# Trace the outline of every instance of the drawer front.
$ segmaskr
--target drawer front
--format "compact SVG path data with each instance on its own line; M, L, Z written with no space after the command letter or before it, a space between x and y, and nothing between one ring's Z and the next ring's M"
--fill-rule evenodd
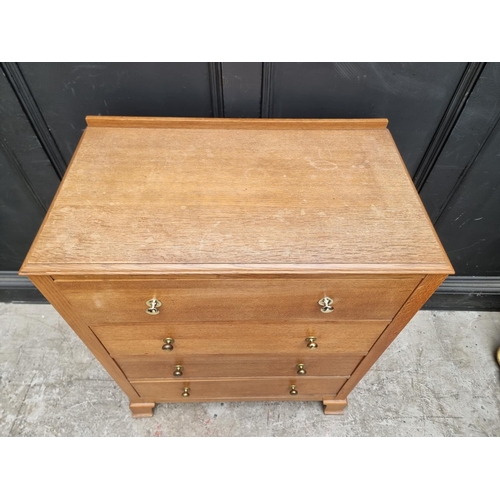
M222 377L234 378L241 377L260 377L297 376L299 370L305 371L301 379L313 376L349 376L363 358L363 355L353 354L333 355L327 356L323 355L283 356L264 355L260 356L230 355L226 356L180 355L176 353L172 356L157 355L149 356L124 356L115 358L122 370L129 379L155 378L164 379L183 380L187 378L199 378Z
M166 321L294 321L298 320L321 321L368 319L391 320L420 281L420 276L381 277L320 279L279 278L243 279L190 279L134 280L116 279L67 281L63 279L55 280L55 285L78 312L90 324L132 322L147 322L154 324ZM318 302L326 296L333 300L333 312L323 313ZM156 315L148 314L146 302L154 298L162 303Z
M270 323L260 324L248 323L244 324L230 323L179 323L150 325L140 324L100 325L91 328L113 357L129 355L164 355L167 360L179 355L200 354L294 354L328 354L352 352L357 353L367 353L375 341L389 323L382 321L339 322L323 323ZM166 338L174 339L170 350L163 350ZM318 346L310 349L311 342ZM311 337L315 337L314 341L306 340Z
M146 380L131 380L132 384L142 398L157 402L166 401L182 401L186 402L203 400L254 399L327 399L333 397L339 390L347 379L342 377L334 377L310 378L306 379L294 377L280 377L278 378L270 378L211 380L189 379L182 381L176 381L160 380L156 381ZM292 384L295 385L296 395L290 394ZM183 396L187 387L188 397Z

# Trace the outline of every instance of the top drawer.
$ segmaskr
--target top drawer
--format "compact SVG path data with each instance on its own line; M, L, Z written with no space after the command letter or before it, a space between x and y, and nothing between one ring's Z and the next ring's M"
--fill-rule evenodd
M199 321L291 321L295 320L320 321L372 319L391 320L421 280L421 276L399 276L362 276L325 279L321 278L222 278L120 279L115 277L107 279L72 279L56 278L55 285L77 311L89 324L130 322ZM162 304L157 315L148 315L146 301L157 298ZM317 301L329 296L333 301L333 312L323 313Z

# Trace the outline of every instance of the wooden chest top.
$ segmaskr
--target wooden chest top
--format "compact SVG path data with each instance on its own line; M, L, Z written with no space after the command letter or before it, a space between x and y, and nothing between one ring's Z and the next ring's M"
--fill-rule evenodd
M404 273L449 274L453 271L416 192L384 119L360 120L211 119L88 117L86 129L43 225L21 269L20 274L127 274L292 272L297 273Z

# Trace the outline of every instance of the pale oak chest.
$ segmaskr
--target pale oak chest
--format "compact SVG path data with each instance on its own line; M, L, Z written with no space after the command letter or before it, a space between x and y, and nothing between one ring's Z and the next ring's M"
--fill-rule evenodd
M246 400L319 400L325 405L325 413L339 413L346 407L348 394L449 273L454 273L421 203L384 120L192 119L160 118L88 117L85 131L51 207L19 273L28 276L65 319L129 397L133 416L151 416L156 403Z

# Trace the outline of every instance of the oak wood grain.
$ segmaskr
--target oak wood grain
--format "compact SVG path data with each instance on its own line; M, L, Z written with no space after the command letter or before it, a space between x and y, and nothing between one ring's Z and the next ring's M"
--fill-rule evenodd
M350 376L359 363L363 358L363 354L338 354L328 355L307 353L287 356L266 354L254 356L248 354L238 355L211 356L207 355L187 355L179 354L175 348L171 356L162 354L143 356L138 355L120 356L115 358L118 364L129 379L157 378L178 380L188 378L236 377L291 376L297 375L297 364L303 364L307 373L300 378L314 376ZM182 366L182 377L175 377L173 373L178 365Z
M323 401L324 407L324 413L327 415L336 415L343 414L344 410L347 405L347 400L343 399L345 400L325 400Z
M95 263L92 267L92 273L109 276L126 274L130 276L168 276L181 274L185 276L201 276L217 274L222 275L283 275L288 276L293 275L322 276L336 274L346 275L351 274L368 273L373 276L405 273L426 275L435 273L440 274L444 273L442 264L413 264L409 265L401 264L355 264L330 263L322 264L301 264L297 266L292 263L285 264L175 264L115 263L111 264ZM88 275L89 271L86 267L76 263L40 264L25 263L18 274L27 276L31 274L56 276L72 274L76 276ZM449 274L453 274L453 270L448 270Z
M453 270L423 206L384 119L332 120L91 117L53 202L21 268L71 326L128 396L133 417L152 416L155 403L238 400L322 400L327 414L339 414L347 404L346 397L442 281ZM146 300L153 298L163 301L159 316L146 315ZM325 296L333 298L334 312L322 314L317 301ZM163 338L174 337L174 351L162 350ZM318 349L309 350L305 340L315 336ZM172 376L176 365L183 365L182 378ZM297 374L298 363L305 364L307 375ZM298 395L290 395L290 385L296 385ZM183 388L189 387L189 397L182 397Z
M137 393L131 385L126 377L117 364L110 356L108 352L99 340L66 299L54 286L53 281L50 277L40 276L31 276L30 279L38 289L82 340L92 353L131 400L139 397Z
M430 297L446 277L446 275L429 275L423 280L379 338L370 351L357 368L338 394L337 398L341 400L346 399L348 395L357 384L412 318Z
M291 321L301 320L314 321L332 321L350 319L375 319L390 320L396 313L421 280L421 275L392 278L373 279L369 276L357 279L348 278L312 279L306 280L298 278L259 279L181 280L117 280L105 279L98 281L55 281L55 286L90 324L132 322L142 322L153 325L165 321L270 321L274 320ZM155 298L162 302L158 315L152 316L146 313L146 301ZM326 296L332 298L334 310L329 314L322 313L318 301Z
M164 128L227 129L250 130L248 129L282 130L290 129L295 130L319 130L356 129L382 129L387 127L388 120L384 118L358 119L260 119L202 118L166 117L122 117L100 116L86 116L86 123L91 127L134 128Z
M59 193L63 191L67 178L65 174L60 183L53 199L38 231L29 250L19 271L19 275L29 275L31 272L29 268L30 266L29 262L31 261L31 253L37 246L38 240L44 231L43 230L49 219L49 215L57 201ZM85 138L85 130L84 130L73 155L68 165L66 172L70 169ZM40 272L42 273L36 273L43 275L48 273Z
M52 277L55 282L80 281L85 282L100 281L121 281L123 280L132 282L156 280L198 280L201 278L204 280L221 280L248 279L252 280L259 279L273 280L278 279L289 279L300 278L301 280L318 279L328 280L347 279L351 280L364 279L382 279L394 281L401 279L406 280L412 277L407 274L379 274L375 273L370 275L354 273L331 273L315 274L289 273L285 276L282 274L276 274L260 272L258 276L254 274L245 274L241 273L235 276L230 273L218 274L206 274L201 277L197 275L188 273L169 273L167 277L152 273L148 274L123 274L95 275L85 274L61 275L57 274ZM420 280L425 277L416 273L415 278Z
M308 399L321 400L331 398L345 382L345 378L337 377L300 378L296 377L274 377L260 378L256 377L247 379L222 379L216 380L188 379L180 381L160 380L131 380L133 386L143 398L157 402L166 401L183 401L188 402L194 400L224 400L246 398L278 398L294 400L301 400ZM298 393L295 397L289 394L291 385L295 385ZM189 388L191 394L187 397L183 397L182 394L185 387Z
M424 219L427 221L428 226L433 233L436 240L440 244L444 259L448 262L448 270L445 272L448 274L454 274L454 270L448 257L440 241L434 226L431 220L419 195L417 189L409 172L406 168L405 170L405 174L421 207ZM391 134L389 133L389 138L394 146L401 161L403 165L404 162L400 152ZM430 269L427 273L431 274Z
M260 269L317 272L333 271L358 272L417 272L450 273L452 269L430 225L389 132L384 128L354 129L327 129L312 119L310 129L290 119L288 129L241 129L230 120L215 128L206 120L199 121L199 128L166 128L162 128L89 126L64 178L64 183L21 270L23 274L78 272L92 273L169 271L256 272ZM279 123L269 119L270 127Z
M129 406L133 417L136 418L152 417L155 405L155 403L139 402L131 402Z
M339 322L326 323L219 323L215 322L203 323L161 323L154 325L134 323L99 325L92 325L92 329L113 357L135 355L164 355L164 359L173 359L180 355L206 354L215 355L242 354L275 354L308 355L313 356L322 354L355 353L361 354L366 353L384 330L388 322L376 321ZM174 338L174 347L172 351L162 350L164 338ZM306 339L311 336L316 337L317 349L308 349Z

